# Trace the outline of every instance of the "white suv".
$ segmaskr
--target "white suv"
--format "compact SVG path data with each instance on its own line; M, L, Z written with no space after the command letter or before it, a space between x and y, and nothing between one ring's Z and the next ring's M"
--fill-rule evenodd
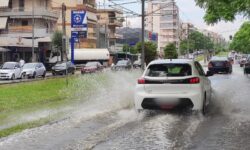
M135 95L134 102L135 100L135 108L139 111L143 109L171 109L180 106L189 106L193 110L198 110L205 114L207 106L210 102L212 89L211 88L211 81L206 77L214 75L208 71L206 75L203 69L199 62L196 62L192 60L180 59L173 59L171 60L156 60L151 62L148 66L140 79L139 78L136 86Z

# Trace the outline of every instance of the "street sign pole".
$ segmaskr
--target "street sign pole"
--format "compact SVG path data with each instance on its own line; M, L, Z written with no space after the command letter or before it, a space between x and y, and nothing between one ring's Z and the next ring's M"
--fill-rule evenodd
M74 47L75 41L80 41L79 38L87 38L87 14L85 10L72 10L71 13L71 42L70 40L71 46L71 61L74 65Z
M71 43L70 41L71 45L71 61L74 65L74 48L75 40L71 35Z

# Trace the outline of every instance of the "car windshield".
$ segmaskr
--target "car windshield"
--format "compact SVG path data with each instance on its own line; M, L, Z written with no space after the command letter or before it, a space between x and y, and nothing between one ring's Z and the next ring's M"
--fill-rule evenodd
M33 68L38 64L34 63L28 63L24 65L23 68L24 69L29 69Z
M2 69L13 69L15 67L15 63L5 63L2 67Z
M127 62L129 62L124 60L123 61L119 61L118 60L117 65L127 65Z
M214 57L210 60L213 61L227 61L229 59L225 57Z
M149 67L146 73L146 76L153 77L173 77L190 76L192 74L192 70L190 65L188 64L156 64L149 66Z
M93 67L97 66L97 62L89 62L84 66L89 67Z

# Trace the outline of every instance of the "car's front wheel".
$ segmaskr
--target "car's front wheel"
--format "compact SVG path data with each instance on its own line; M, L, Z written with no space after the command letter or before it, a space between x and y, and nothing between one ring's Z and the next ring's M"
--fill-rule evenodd
M202 114L205 116L207 113L207 97L205 93L204 97L202 109Z

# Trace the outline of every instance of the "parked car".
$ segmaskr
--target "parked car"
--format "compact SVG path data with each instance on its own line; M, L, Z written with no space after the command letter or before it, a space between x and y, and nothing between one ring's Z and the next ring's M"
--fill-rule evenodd
M131 70L132 68L132 64L130 60L122 60L118 61L116 65L112 66L112 68L111 69L115 71L124 70Z
M9 79L13 80L16 79L21 78L21 68L19 63L15 62L7 62L3 64L0 70L0 79Z
M187 107L193 110L198 110L205 114L207 110L207 107L210 101L212 89L211 88L211 83L208 77L214 75L209 71L205 74L203 69L199 62L196 62L192 60L182 59L174 59L172 60L156 60L151 62L147 67L142 76L138 80L135 91L135 99L134 97L135 108L139 111L145 109L172 109L178 107Z
M230 60L227 59L229 58L223 57L213 57L210 61L208 65L208 70L214 73L229 73L231 74L233 70L232 68L232 64L231 64Z
M244 69L244 74L247 74L245 75L250 74L250 56L249 56L246 61Z
M239 62L240 66L240 67L244 67L247 62L248 55L242 55L242 56Z
M81 68L81 74L88 73L93 73L98 71L102 71L103 70L103 66L99 63L101 62L94 61L96 62L90 62L86 63L86 65L85 66Z
M76 67L72 62L59 62L54 66L52 68L52 75L66 75L70 73L73 74L75 73Z
M21 74L21 78L32 78L41 77L45 78L46 74L46 70L45 66L41 63L27 63L23 65Z
M141 66L141 60L138 60L134 62L133 65L134 68L140 68Z

